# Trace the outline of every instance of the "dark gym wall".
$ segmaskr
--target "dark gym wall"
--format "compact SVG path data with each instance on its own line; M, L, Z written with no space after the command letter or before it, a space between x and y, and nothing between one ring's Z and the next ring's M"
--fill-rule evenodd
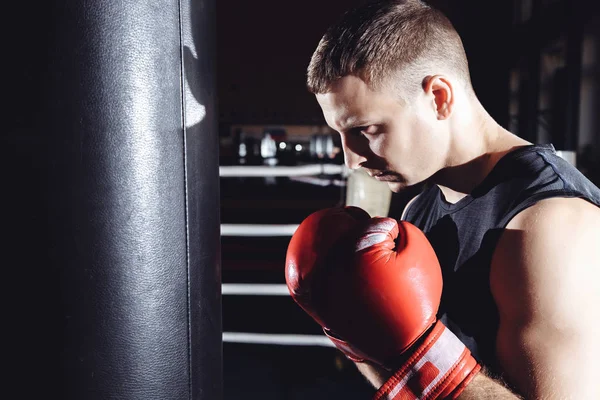
M512 16L513 2L504 0L490 0L486 1L470 0L433 0L429 2L444 12L452 22L461 36L467 54L473 87L479 99L488 112L501 125L508 128L509 108L509 83L510 57L512 44Z
M222 123L273 123L302 124L321 123L322 119L318 105L311 94L305 88L305 72L312 53L329 24L337 18L345 8L363 2L359 0L343 1L288 1L264 0L252 2L241 0L220 0L217 4L217 37L219 109Z
M241 0L220 0L217 5L218 79L220 122L225 124L318 124L325 123L314 97L305 90L305 73L310 58L324 32L346 9L364 2L360 0L344 1L327 1L313 0L286 2L267 0L252 2ZM512 2L503 0L489 1L465 0L434 0L429 2L447 14L462 37L469 58L473 84L480 99L488 111L505 127L508 120L508 60L505 55L510 45L510 35Z
M8 377L4 390L21 398L100 399L217 399L222 397L218 166L214 69L214 2L205 0L161 1L160 5L145 1L111 1L10 3L3 12L4 106L1 139L4 257L5 319Z

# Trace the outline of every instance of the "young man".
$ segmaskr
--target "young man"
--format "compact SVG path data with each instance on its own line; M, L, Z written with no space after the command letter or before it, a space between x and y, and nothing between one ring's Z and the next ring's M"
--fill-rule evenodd
M308 88L315 94L329 126L340 133L347 166L352 169L362 168L397 192L426 183L425 189L408 204L402 217L424 231L440 262L443 279L443 291L437 317L469 350L483 369L461 387L459 399L512 399L518 397L552 399L600 399L600 248L600 190L569 164L558 157L551 145L532 145L497 124L479 102L471 86L466 56L459 36L445 16L418 0L376 1L350 11L323 36L308 67ZM356 365L376 388L384 384L394 372L365 360Z

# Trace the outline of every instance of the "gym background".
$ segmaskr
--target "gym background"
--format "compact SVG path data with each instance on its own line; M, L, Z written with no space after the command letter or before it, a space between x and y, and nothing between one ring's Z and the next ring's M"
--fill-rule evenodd
M319 327L285 295L284 262L291 231L311 212L334 205L353 203L397 217L407 198L387 193L386 201L374 205L351 190L371 183L344 170L337 136L327 128L315 98L305 89L305 72L311 55L329 24L359 0L250 1L244 0L118 0L77 1L52 0L27 2L10 1L3 5L1 32L3 100L0 157L2 213L3 331L4 390L16 398L156 400L283 399L366 399L372 391L353 366L325 341ZM600 17L595 0L430 0L452 20L464 42L475 90L484 107L500 124L532 142L550 143L596 184L600 185Z

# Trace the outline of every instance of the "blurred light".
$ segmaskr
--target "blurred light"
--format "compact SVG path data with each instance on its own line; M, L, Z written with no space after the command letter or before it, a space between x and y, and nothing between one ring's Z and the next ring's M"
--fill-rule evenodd
M275 158L271 157L264 160L265 165L274 166L278 164L278 160ZM271 176L266 177L267 178Z
M288 146L287 145L285 142L280 142L279 144L279 148L283 150L284 149Z
M265 134L261 141L260 147L260 151L262 158L266 159L277 156L276 155L276 143L275 141L271 136L269 133Z
M297 151L301 151L302 149L302 145L298 144L296 144L295 149Z

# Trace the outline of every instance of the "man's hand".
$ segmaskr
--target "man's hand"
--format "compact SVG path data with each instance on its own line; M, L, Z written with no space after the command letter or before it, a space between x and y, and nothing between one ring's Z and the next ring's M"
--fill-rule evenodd
M299 226L289 245L286 263L286 281L293 299L319 323L335 345L354 361L371 363L389 371L391 375L376 394L376 399L435 398L456 398L476 375L479 366L463 343L435 317L438 309L442 290L441 270L434 251L423 233L413 225L388 218L370 218L367 213L355 207L325 209L312 214Z

